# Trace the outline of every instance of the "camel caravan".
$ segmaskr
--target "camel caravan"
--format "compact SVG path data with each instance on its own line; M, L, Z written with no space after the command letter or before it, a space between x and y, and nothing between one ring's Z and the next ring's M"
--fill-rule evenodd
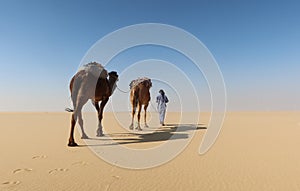
M71 123L70 137L69 138L68 146L73 147L78 146L74 139L74 128L78 120L78 122L82 132L82 139L87 139L89 138L85 132L83 126L82 112L81 111L83 107L89 99L91 101L97 111L98 115L98 127L96 132L96 136L103 136L103 126L102 128L103 111L106 104L117 86L116 83L118 80L118 75L116 71L112 71L108 73L106 69L100 64L95 62L91 62L82 66L75 75L71 79L69 87L74 110L67 107L65 111L72 112ZM152 81L148 78L139 78L130 82L130 99L132 107L132 121L129 129L133 130L134 115L138 106L138 126L135 128L138 130L142 130L140 126L140 113L143 105L144 105L145 115L145 127L148 127L146 120L146 111L149 104L150 98L150 91L149 91L152 86Z

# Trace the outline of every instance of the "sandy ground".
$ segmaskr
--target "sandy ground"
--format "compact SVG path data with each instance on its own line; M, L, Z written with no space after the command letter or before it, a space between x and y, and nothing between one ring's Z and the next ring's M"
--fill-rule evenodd
M82 141L79 129L75 132L77 141L80 147L70 148L66 146L68 138L70 113L0 113L0 149L1 153L0 162L0 190L129 190L244 190L300 190L300 112L234 112L227 113L223 128L216 142L210 150L202 156L197 153L209 120L209 113L200 113L200 120L197 129L189 128L189 121L178 121L180 113L169 113L165 122L169 125L160 129L155 122L156 114L149 115L150 128L154 131L144 130L142 134L135 132L130 132L122 128L112 113L105 113L103 125L108 135L127 148L138 149L150 149L174 140L168 140L172 135L178 133L176 130L180 130L179 141L187 138L191 132L195 133L187 147L174 159L160 166L142 170L137 170L122 168L104 161L91 151L86 142ZM86 114L85 119L85 125L95 129L86 131L90 137L94 136L92 131L96 131L96 121L95 114ZM130 122L129 114L120 113L119 118L125 125ZM99 138L98 150L105 147Z

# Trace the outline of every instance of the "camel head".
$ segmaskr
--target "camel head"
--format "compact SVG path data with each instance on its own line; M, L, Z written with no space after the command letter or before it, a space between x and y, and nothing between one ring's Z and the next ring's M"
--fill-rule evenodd
M109 80L108 78L111 91L111 95L112 94L117 86L116 87L116 83L118 80L118 76L117 72L114 71L110 72L109 71L108 77L109 75Z
M149 89L153 86L152 85L151 79L147 79L149 80L146 80L142 82L143 86L144 86Z

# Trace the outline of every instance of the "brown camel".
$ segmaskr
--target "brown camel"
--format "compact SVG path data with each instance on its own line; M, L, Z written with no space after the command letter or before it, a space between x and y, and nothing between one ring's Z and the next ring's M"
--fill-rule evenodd
M138 130L142 130L140 126L140 115L142 107L143 104L144 106L144 117L145 127L148 127L146 120L147 109L150 99L150 93L149 91L152 86L152 84L151 79L147 78L138 78L138 79L131 81L130 86L131 91L130 94L130 99L132 107L132 120L131 124L129 128L130 129L132 130L134 127L134 117L136 110L137 106L138 108L138 126L135 128Z
M77 146L77 145L74 139L74 129L77 119L82 131L82 139L88 138L83 128L83 123L81 111L83 106L90 98L92 102L98 113L98 122L97 136L103 136L102 126L103 110L110 97L115 89L118 78L117 72L113 71L107 74L107 71L99 64L95 62L91 63L87 64L72 77L70 84L70 89L74 110L65 109L70 112L73 112L71 120L71 128L68 146ZM99 105L100 100L101 101L100 108ZM110 77L107 79L108 75Z

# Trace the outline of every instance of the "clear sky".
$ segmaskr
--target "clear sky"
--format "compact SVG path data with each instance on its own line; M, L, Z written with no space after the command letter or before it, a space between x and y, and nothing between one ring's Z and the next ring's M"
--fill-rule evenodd
M125 26L142 23L162 23L171 25L184 29L201 40L214 56L222 72L226 86L228 102L228 110L300 110L300 104L300 10L300 1L247 1L237 0L221 1L214 0L196 1L161 1L157 0L147 1L110 1L66 1L0 0L0 64L1 68L0 83L1 92L0 97L0 111L63 111L65 107L70 106L68 86L69 80L76 71L82 58L92 45L107 34ZM173 63L180 68L179 62L189 62L183 57L178 56L174 57L171 50L166 50L160 47L145 47L141 49L134 49L126 51L118 56L108 69L124 73L127 66L146 59L161 59ZM209 91L202 75L193 74L193 68L181 67L183 72L191 76L191 80L198 81L196 89L203 110L209 110ZM170 109L178 110L178 96L188 100L188 95L184 95L180 90L177 96L174 89L166 87L168 95L174 100L170 104ZM112 100L124 100L127 104L127 97L117 91ZM155 95L161 82L156 81L151 93ZM126 78L126 83L119 83L120 88L127 90L126 84L130 79Z

